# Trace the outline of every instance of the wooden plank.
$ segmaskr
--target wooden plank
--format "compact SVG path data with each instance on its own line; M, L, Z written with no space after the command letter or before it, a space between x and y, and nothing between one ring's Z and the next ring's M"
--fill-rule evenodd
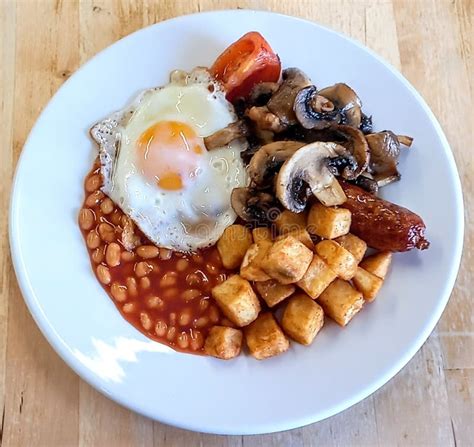
M15 65L15 46L16 8L14 3L9 3L0 9L0 28L3 34L0 44L0 121L2 125L0 129L0 170L0 210L8 209L10 198L10 187L14 164L11 148L13 144L13 112L15 79L14 75ZM15 282L14 276L11 267L8 239L8 212L0 212L0 408L2 420L0 427L0 439L3 431L5 408L5 396L6 356L8 339L7 335L8 323L8 304Z
M379 439L381 445L406 445L449 446L454 444L449 416L448 402L440 343L438 337L431 337L403 370L381 389L374 394L376 416Z
M10 264L6 228L6 213L0 213L1 248L0 259L0 357L6 361L0 361L0 405L5 398L5 416L3 438L4 445L148 445L163 446L194 445L325 445L469 445L472 438L472 371L474 358L471 288L473 267L472 254L473 239L472 199L466 194L467 220L464 262L455 291L437 332L401 373L373 396L337 416L305 428L277 434L251 437L225 437L193 433L150 421L116 405L79 380L61 361L42 338L22 302ZM60 84L82 63L115 40L146 25L184 13L237 7L272 10L313 20L349 35L366 44L403 71L425 97L440 120L453 147L466 193L472 191L472 151L465 150L473 140L472 119L472 30L473 2L468 0L443 1L338 0L329 2L322 0L282 1L192 0L187 1L85 0L80 3L67 0L24 1L15 3L5 0L0 5L0 26L2 30L0 80L2 132L1 172L3 180L11 178L16 160L28 132L41 109ZM0 205L7 208L10 188L8 180L0 185Z
M128 410L115 403L99 393L83 381L80 381L80 392L79 411L80 415L79 432L79 445L84 447L97 446L115 446L152 445L153 441L153 421Z
M6 279L4 287L8 292L9 303L8 328L8 346L6 359L5 402L3 441L4 445L65 445L78 443L78 378L51 349L42 336L30 316L18 290L11 265L7 265L1 277ZM16 7L16 56L9 63L15 62L15 83L5 86L14 92L14 117L12 125L13 139L7 161L10 166L15 163L27 135L42 107L67 76L77 68L77 22L76 9L71 2L17 2ZM13 40L7 38L6 44L14 44ZM5 256L8 252L7 247L2 252ZM7 5L9 11L13 2Z
M452 432L456 447L472 445L474 438L474 369L459 369L446 371L446 379L449 401L449 406Z
M474 230L473 208L474 204L470 194L474 189L472 173L474 170L472 150L468 150L469 142L473 140L472 84L473 80L472 69L469 74L468 60L472 47L472 28L469 24L472 16L472 7L460 7L459 4L467 5L473 2L435 2L413 1L408 9L405 1L395 1L395 9L401 59L404 73L425 98L438 118L452 147L462 181L465 195L466 215L465 247L463 261L464 268L461 269L450 301L439 326L446 368L473 367L474 358L472 349L474 338L474 304L471 293L472 285ZM418 32L412 22L414 16L422 18L423 32ZM444 92L449 96L448 100L439 92ZM471 33L466 35L470 27Z

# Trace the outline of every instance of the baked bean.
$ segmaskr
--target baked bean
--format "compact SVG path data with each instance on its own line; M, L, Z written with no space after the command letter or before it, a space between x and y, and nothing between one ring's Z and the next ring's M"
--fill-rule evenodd
M173 252L172 251L172 250L165 248L161 248L160 247L159 252L160 259L165 260L169 260L171 257Z
M126 262L130 262L135 260L135 254L134 252L126 251L126 250L121 253L121 259Z
M191 309L187 308L183 310L179 317L179 325L182 326L186 326L190 324L192 317L191 313Z
M189 338L187 333L186 332L182 332L178 335L177 340L177 344L181 349L185 349L188 348L189 344Z
M179 272L181 272L187 269L189 264L189 261L186 259L179 259L176 263L176 270Z
M179 292L179 290L178 289L173 287L174 288L169 288L165 290L162 292L163 296L163 298L168 299L174 298L178 296Z
M176 334L176 327L172 326L170 328L169 326L166 336L167 340L171 342L172 341L174 341Z
M223 282L227 279L226 274L222 273L218 275L217 275L215 279L217 282L217 284L221 284Z
M86 179L85 183L85 187L86 191L91 193L92 192L96 191L101 185L102 181L100 175L101 174L93 174Z
M164 287L175 286L177 283L177 273L175 272L166 272L162 277L159 283L160 287Z
M88 196L85 201L85 205L90 208L98 204L100 200L104 199L104 193L102 193L99 189Z
M215 265L211 263L207 263L206 266L206 270L213 275L216 275L218 273L218 269Z
M120 284L116 282L113 282L111 286L111 293L115 300L119 302L123 302L127 300L127 288L123 285Z
M150 259L155 258L159 255L160 251L157 246L151 245L143 245L139 247L136 250L137 255L145 259Z
M213 305L212 304L209 308L208 313L210 319L212 323L216 324L219 320L219 312L215 306Z
M177 316L175 312L171 312L169 315L169 317L170 325L174 325L176 324Z
M204 343L204 339L202 334L200 331L192 330L190 334L190 346L192 350L196 351L202 348L202 347Z
M204 258L199 254L193 254L192 256L192 260L197 264L202 264L204 262Z
M138 293L136 279L132 277L128 277L126 280L126 285L128 292L132 297L136 297Z
M101 264L99 264L96 270L98 278L101 283L106 285L110 283L111 281L111 277L109 269L105 266Z
M140 321L142 325L143 328L148 331L149 330L151 329L152 325L152 321L149 315L145 312L141 312L140 315Z
M103 261L104 257L104 247L98 247L100 248L96 248L92 253L91 257L94 262L94 263L99 264Z
M79 223L80 227L84 230L89 230L94 226L95 222L95 218L94 214L90 209L84 208L80 210L79 217Z
M201 317L199 318L194 320L193 325L196 328L202 328L206 326L209 322L209 318L207 317Z
M86 244L89 249L95 249L99 247L101 243L101 241L99 235L97 234L95 230L92 230L87 234L86 239Z
M209 302L209 298L205 297L201 299L199 303L199 309L203 312L208 308L210 303Z
M153 265L147 262L143 261L142 261L135 264L135 272L138 277L143 277L149 274L153 269Z
M110 217L110 220L113 224L118 226L120 224L122 215L121 212L116 210Z
M114 242L108 245L106 251L105 256L107 264L111 267L114 267L120 265L121 251L119 244L118 244Z
M140 287L145 290L149 289L151 285L151 282L149 278L147 277L143 277L141 278L140 279Z
M185 301L189 301L194 299L200 296L201 295L201 291L197 289L188 289L182 293L182 297Z
M123 305L122 310L125 313L132 313L136 310L136 306L135 303L127 303Z
M155 327L155 332L158 337L164 337L167 332L167 325L163 320L159 319L160 320L157 320Z
M107 215L113 212L114 210L114 204L110 198L106 197L101 203L100 208L103 214Z
M103 241L106 242L113 242L115 239L115 230L113 226L107 223L103 222L103 223L99 224L98 229L99 234Z
M195 273L191 273L186 276L186 283L191 286L196 286L200 284L201 284L202 280L199 275L198 275Z
M164 308L165 304L163 300L157 296L149 296L145 301L146 306L151 309L157 309L161 310Z

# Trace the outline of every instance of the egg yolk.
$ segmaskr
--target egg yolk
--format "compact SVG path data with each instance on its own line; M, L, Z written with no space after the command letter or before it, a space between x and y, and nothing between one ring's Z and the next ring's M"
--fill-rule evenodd
M197 135L194 129L185 123L174 121L162 121L153 125L143 132L138 139L136 148L138 165L146 177L157 184L161 188L167 190L179 190L183 188L186 181L195 177L198 169L199 158L205 151L203 139Z

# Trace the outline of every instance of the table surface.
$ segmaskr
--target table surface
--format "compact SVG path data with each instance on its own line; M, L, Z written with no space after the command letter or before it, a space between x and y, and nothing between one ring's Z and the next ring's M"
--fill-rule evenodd
M5 446L120 445L190 446L351 445L417 445L462 446L473 445L474 349L472 279L474 267L473 220L473 86L472 21L474 6L473 0L358 0L353 1L243 0L168 0L164 1L62 0L0 0L0 119L1 123L0 202L0 406L3 410L0 440ZM422 94L438 118L450 141L462 180L466 207L466 233L462 266L448 306L435 330L422 348L402 371L379 391L341 414L307 427L273 435L224 437L189 432L154 422L120 407L97 392L72 372L49 346L34 323L23 302L11 264L7 233L8 205L14 168L28 133L43 107L59 87L77 68L100 50L137 29L175 16L198 11L236 7L271 10L313 20L349 35L376 51L402 72Z

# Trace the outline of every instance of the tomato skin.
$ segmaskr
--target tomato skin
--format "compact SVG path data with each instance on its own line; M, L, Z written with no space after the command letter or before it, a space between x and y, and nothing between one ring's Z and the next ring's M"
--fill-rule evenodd
M276 55L260 33L256 32L249 32L228 47L215 61L210 70L212 75L217 79L222 82L226 91L226 97L230 101L238 97L247 97L255 84L262 82L275 82L279 80L281 71L281 65L279 57Z

